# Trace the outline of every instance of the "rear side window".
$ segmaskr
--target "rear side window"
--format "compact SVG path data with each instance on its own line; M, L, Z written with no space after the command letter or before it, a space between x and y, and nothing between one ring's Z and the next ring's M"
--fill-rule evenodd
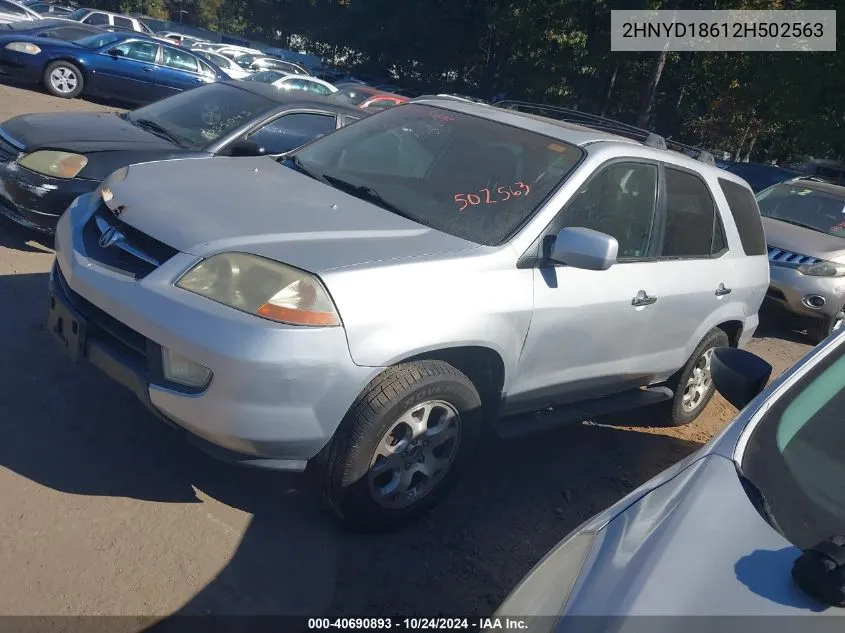
M713 252L715 231L718 221L718 217L715 211L715 204L708 188L704 181L694 174L666 166L666 222L661 255L665 257L684 258L710 257Z
M751 191L736 183L719 178L720 187L726 198L740 237L741 243L745 254L751 256L763 255L767 253L766 241L759 209L756 201Z
M113 18L114 22L114 26L120 27L132 30L134 30L134 25L131 19L115 16Z
M264 126L251 135L250 139L264 147L268 154L280 154L297 148L315 139L330 133L336 129L336 116L312 113L294 113L280 117Z

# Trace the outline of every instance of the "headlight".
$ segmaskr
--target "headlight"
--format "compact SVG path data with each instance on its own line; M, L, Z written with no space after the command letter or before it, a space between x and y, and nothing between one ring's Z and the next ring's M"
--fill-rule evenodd
M53 177L69 179L74 178L82 171L89 161L85 156L66 152L49 150L42 150L26 154L17 161L19 165L34 172Z
M11 42L5 46L6 49L12 51L32 55L36 55L41 53L41 48L32 43L24 42Z
M517 586L497 610L493 617L503 618L510 617L519 618L527 623L527 627L521 630L531 633L547 633L555 629L577 579L596 535L588 530L576 533L562 542L541 560Z
M175 286L244 312L282 323L309 326L339 326L340 320L333 303L317 277L301 270L260 257L242 253L232 252L215 255L197 264L179 279Z
M828 277L840 277L845 276L845 264L828 261L823 261L812 264L804 264L797 267L797 270L803 274L811 276Z

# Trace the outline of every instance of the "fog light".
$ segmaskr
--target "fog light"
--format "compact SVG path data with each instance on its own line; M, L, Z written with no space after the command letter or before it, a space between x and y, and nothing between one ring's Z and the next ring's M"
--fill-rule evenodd
M169 381L188 386L198 388L206 387L211 377L211 370L167 348L162 348L162 352L163 370L165 378Z
M818 295L808 295L803 298L803 302L806 306L815 309L823 308L827 300L823 297Z

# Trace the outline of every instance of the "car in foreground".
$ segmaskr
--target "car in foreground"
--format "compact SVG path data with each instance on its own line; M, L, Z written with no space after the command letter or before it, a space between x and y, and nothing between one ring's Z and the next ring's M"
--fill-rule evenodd
M124 28L138 33L150 36L156 35L145 23L137 18L117 13L87 8L80 8L65 16L69 19L94 26L105 27L110 26Z
M841 424L845 403L845 333L840 333L815 349L764 390L773 367L747 350L718 349L713 360L713 381L726 399L742 411L715 439L575 529L538 563L497 609L496 618L519 617L531 633L576 630L589 622L589 631L747 631L754 615L769 631L812 630L815 625L799 618L767 619L762 616L845 615L843 592L845 505L842 482L845 471L845 425ZM820 630L837 630L842 624L830 619ZM700 616L732 616L715 620Z
M193 49L197 55L213 63L218 67L231 79L243 79L249 76L251 73L240 66L233 60L227 57L214 52L201 49Z
M246 81L262 83L273 86L278 89L288 91L305 91L322 96L328 96L335 93L339 90L331 84L315 77L301 75L272 70L267 70L254 73L244 79Z
M845 186L838 185L808 178L798 178L771 187L757 194L766 234L771 271L770 289L767 293L767 303L803 318L810 338L817 344L845 324Z
M78 195L92 192L108 174L131 163L189 158L209 158L215 156L278 154L289 151L362 117L360 111L298 93L285 93L264 85L239 82L220 82L188 91L125 114L99 113L40 113L18 116L0 124L0 213L21 224L40 231L52 233L61 214Z
M738 175L747 181L751 186L753 191L757 193L773 185L802 176L801 172L791 169L763 163L752 163L736 162L723 164L722 168Z
M26 22L41 19L42 15L12 0L0 0L0 24L14 23L19 22Z
M64 98L75 98L85 94L96 94L126 103L145 104L205 84L228 79L227 75L215 65L180 47L135 34L104 32L68 41L61 41L34 36L0 35L0 65L8 75L19 81L43 85L50 94Z
M486 430L575 421L650 404L663 410L667 424L685 424L697 418L714 393L709 366L716 348L743 345L754 333L769 274L762 225L752 192L741 179L700 161L608 133L473 103L434 99L381 111L279 158L191 160L146 163L117 170L94 193L78 197L58 222L49 330L74 359L87 359L131 390L154 411L214 455L247 465L291 471L312 470L338 516L358 528L381 529L409 520L437 502L457 480Z

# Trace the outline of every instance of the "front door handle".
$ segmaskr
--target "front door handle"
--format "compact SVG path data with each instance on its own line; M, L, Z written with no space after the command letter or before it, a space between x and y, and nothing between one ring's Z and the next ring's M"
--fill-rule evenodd
M726 288L724 284L720 282L720 284L716 291L715 292L715 296L719 297L727 295L731 293L732 292L732 288Z
M154 69L151 67L144 67L143 70L145 72L152 72Z
M637 307L649 305L656 303L658 297L654 296L649 296L646 292L642 290L638 292L637 296L632 299L631 305Z

